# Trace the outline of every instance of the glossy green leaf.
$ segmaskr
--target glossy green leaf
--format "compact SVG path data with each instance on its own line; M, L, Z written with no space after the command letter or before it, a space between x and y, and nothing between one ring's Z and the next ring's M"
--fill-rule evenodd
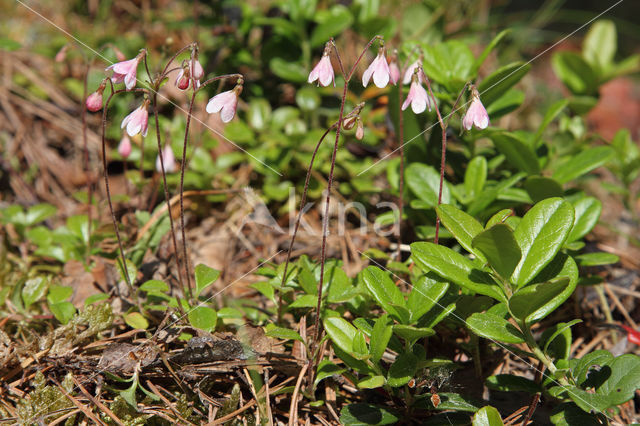
M491 389L506 392L515 392L522 391L534 394L541 391L541 385L530 379L521 376L517 376L510 374L498 374L487 378L486 381L487 387Z
M506 279L510 277L521 258L521 251L517 243L509 226L505 224L498 224L474 236L472 243L473 247L482 252L495 271L502 277Z
M583 175L603 165L609 161L614 157L615 152L611 147L605 146L598 146L600 147L591 148L583 151L574 156L554 172L553 178L561 183L566 183Z
M596 350L585 355L579 359L571 360L576 363L572 370L572 374L578 385L582 386L586 380L590 369L594 366L600 367L605 365L614 359L613 355L607 350Z
M525 99L525 95L523 91L511 88L486 108L488 114L493 123L497 119L513 111L522 105Z
M494 144L499 151L506 156L507 160L515 167L529 174L538 174L540 170L537 157L529 145L511 133L503 132L493 134L491 138Z
M433 336L435 332L432 328L420 328L401 324L397 324L392 327L394 333L398 336L410 342L414 342L421 338Z
M123 316L125 323L134 329L146 329L150 326L147 320L141 313L137 312L131 312L124 315Z
M401 323L407 323L409 319L404 312L395 308L405 306L405 301L402 294L386 272L375 266L369 266L362 273L363 280L369 292L380 306L388 313L393 316Z
M282 58L277 57L270 59L269 66L273 73L282 79L297 83L303 83L307 81L309 71L299 63L288 61ZM231 138L232 140L237 141L237 138Z
M198 306L188 311L188 318L189 322L193 327L207 331L211 332L215 330L216 325L217 321L217 312L213 309L206 306Z
M504 223L508 218L514 214L513 209L503 209L494 214L487 222L484 229L488 229L498 224Z
M290 304L289 303L289 308L312 308L317 307L317 303L318 297L315 295L303 295L298 297Z
M51 285L48 292L47 299L50 304L53 304L65 301L71 297L73 293L73 289L72 287L56 285Z
M316 376L314 383L317 385L320 381L326 378L334 376L338 376L348 370L343 367L339 367L332 362L328 360L322 360L318 365Z
M422 163L414 162L408 166L405 173L407 185L416 197L431 207L438 206L438 198L440 178L440 174L432 167ZM451 200L449 188L447 182L443 182L442 199L442 204L449 204Z
M498 69L482 80L478 87L483 104L487 107L497 100L526 75L530 69L530 65L523 62L514 62Z
M549 198L538 203L529 210L522 219L514 232L514 236L521 250L522 256L520 261L512 275L511 280L517 287L521 287L532 280L554 257L568 236L574 221L574 211L571 204L559 198Z
M253 99L249 102L249 106L247 114L248 121L252 128L259 130L263 130L267 127L270 122L271 118L271 107L267 100L262 98Z
M617 47L617 36L615 24L610 20L601 19L592 24L583 42L583 55L586 60L594 69L599 70L601 74L612 66Z
M487 162L485 157L481 156L475 156L469 163L465 172L464 182L464 186L466 194L470 199L473 199L482 192L487 178Z
M568 359L572 342L571 327L583 321L579 319L575 319L567 323L560 322L545 330L540 339L544 343L543 352L556 359Z
M22 289L21 293L22 299L24 303L25 308L27 308L32 304L36 302L41 299L45 295L48 288L49 282L45 277L41 276L33 278L26 281ZM65 297L63 300L67 298Z
M128 275L128 283L132 285L135 283L137 276L137 268L133 262L129 259L125 259L126 271ZM120 274L121 279L125 282L127 282L124 267L123 269L122 258L118 256L117 260L118 270Z
M442 223L453 235L463 248L484 260L484 255L473 247L472 242L473 238L483 231L483 227L474 217L451 205L443 204L436 208L437 213Z
M601 426L605 423L595 415L586 412L574 404L572 403L562 403L554 408L549 419L551 423L557 426Z
M310 41L312 47L318 47L324 45L332 37L336 36L352 25L354 19L349 9L342 5L335 5L329 10L330 16L312 30Z
M49 303L48 306L50 310L54 315L59 322L63 324L67 324L72 318L76 312L76 310L72 303L65 301L54 303Z
M423 65L425 73L433 80L444 85L452 91L459 91L469 78L473 68L474 59L472 53L467 44L459 40L450 40L446 42L435 44L426 44Z
M473 70L476 72L484 62L488 56L495 48L511 31L510 29L506 29L498 33L485 48L478 58L474 62Z
M593 253L586 253L576 256L575 259L580 267L584 267L597 266L608 265L613 264L619 262L619 257L613 254L604 252L595 252Z
M414 378L417 370L418 358L411 352L406 352L399 355L389 369L387 383L392 387L399 387L405 385L413 378Z
M195 268L195 278L196 288L195 297L198 297L205 288L212 284L217 280L220 275L220 271L214 269L207 266L203 264L198 264Z
M43 221L56 214L58 209L52 205L48 204L38 204L33 206L28 209L25 215L25 226L31 226L35 224Z
M509 300L509 308L515 318L523 320L528 324L535 323L549 314L558 307L572 294L575 289L576 283L571 284L569 278L562 278L554 281L526 286L517 291Z
M595 95L597 92L597 77L592 67L577 53L565 51L553 53L552 60L552 66L555 73L558 77L569 89L573 94L580 95Z
M347 426L380 425L395 424L402 418L397 414L389 410L388 408L365 403L348 404L340 411L340 424Z
M535 135L534 140L539 141L542 137L544 131L563 110L568 106L569 102L567 99L562 99L552 104L547 110L539 127Z
M312 111L318 108L320 104L321 99L316 88L307 86L300 89L296 92L296 102L300 109L304 111Z
M479 214L486 208L502 193L513 186L526 176L527 173L521 172L506 179L504 179L494 185L486 187L482 192L468 207L468 213L473 216L475 216Z
M86 307L95 303L96 303L109 299L110 295L105 293L98 293L90 296L86 298L84 302L84 306Z
M559 183L553 179L540 176L529 176L523 185L525 189L534 203L537 203L545 199L555 197L561 197L564 195L564 191Z
M167 293L169 290L169 286L164 281L156 280L148 280L140 286L140 290L150 293Z
M370 336L370 352L372 361L377 362L381 359L386 349L393 332L392 326L388 323L388 317L386 313L380 317L376 319Z
M568 238L567 237L567 242L577 241L586 235L591 231L598 221L602 210L602 203L597 199L593 197L584 197L572 203L575 213L574 223Z
M294 340L299 341L304 343L304 341L298 332L292 329L281 327L274 326L270 324L266 329L265 335L267 336L276 338L284 340Z
M477 335L492 340L507 343L523 343L524 339L521 332L517 328L502 317L484 312L486 313L474 313L466 319L466 324L469 329Z
M472 426L503 426L504 424L500 415L497 409L491 406L484 406L474 414L472 421Z
M632 398L636 390L640 388L640 357L634 354L624 354L614 359L607 364L611 372L609 377L597 390L597 394L606 396L610 407L625 403Z
M381 387L385 384L385 377L383 376L377 375L375 376L368 377L362 380L357 383L357 387L361 389L373 389Z
M86 244L88 242L89 234L89 230L88 215L75 215L68 218L66 224L67 224L67 228L71 231L73 235L81 241Z
M449 287L447 282L436 280L428 276L421 276L414 284L407 300L407 308L410 313L410 319L412 324L416 323L420 318L432 309L444 295Z
M478 269L472 261L458 253L448 248L428 242L418 242L411 244L412 259L424 270L427 271L431 270L443 278L477 293L489 296L499 301L505 301L504 294L487 273Z
M355 327L342 318L336 317L330 317L323 320L324 327L328 335L334 344L345 352L349 353L353 352L353 344L357 331Z

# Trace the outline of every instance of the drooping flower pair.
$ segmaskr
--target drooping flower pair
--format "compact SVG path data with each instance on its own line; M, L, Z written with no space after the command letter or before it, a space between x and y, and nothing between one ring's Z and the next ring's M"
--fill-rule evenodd
M220 112L221 120L225 123L230 122L234 117L237 107L238 97L242 92L244 79L239 78L234 88L228 91L222 92L210 99L206 107L206 111L211 114Z
M129 91L135 87L137 80L137 68L140 62L146 53L147 52L143 49L135 58L128 60L116 63L106 68L105 71L113 70L113 74L111 78L114 84L124 82L126 90Z
M411 79L411 85L407 96L402 106L401 110L405 111L410 104L413 112L417 114L424 112L428 108L430 112L432 109L432 101L427 92L421 83L422 77L421 75L423 71L420 62L414 67Z
M472 98L471 103L462 121L464 128L468 131L475 125L479 129L483 129L487 128L489 121L488 114L480 99L478 89L473 85L471 86Z

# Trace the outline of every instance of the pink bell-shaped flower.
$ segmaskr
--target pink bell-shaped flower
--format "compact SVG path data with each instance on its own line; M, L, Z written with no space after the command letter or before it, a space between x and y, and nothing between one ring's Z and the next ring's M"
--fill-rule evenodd
M189 88L191 80L190 75L190 68L187 64L181 68L181 69L176 79L175 84L176 87L181 90L186 90Z
M372 77L375 85L380 88L386 87L390 80L390 70L384 52L384 48L381 47L376 57L365 71L363 74L363 86L366 87Z
M122 138L118 146L118 152L123 159L127 159L131 153L132 149L132 145L129 136L125 133Z
M408 84L412 81L412 77L417 67L422 67L422 58L418 60L417 60L410 65L405 72L403 80L404 85ZM423 79L421 74L419 72L418 76L418 80L420 83L424 83Z
M238 97L242 91L243 88L241 79L234 88L234 89L220 93L217 95L210 99L206 107L206 111L211 114L220 112L221 120L225 123L230 122L234 117L237 107Z
M400 72L397 61L397 50L394 50L394 52L392 56L391 55L391 60L389 64L389 69L390 79L392 83L392 84L396 85L400 77Z
M403 111L410 105L414 113L417 114L424 112L427 107L431 112L431 101L426 90L424 88L419 81L418 76L420 69L417 69L414 73L408 95L407 96L402 106Z
M140 107L136 109L124 118L121 125L121 128L126 128L128 135L132 137L139 133L143 136L147 136L148 126L148 115L147 108L149 101L145 100Z
M330 45L331 44L327 43L324 50L323 55L321 59L316 65L310 73L308 79L308 83L312 83L317 80L319 85L326 87L333 82L335 88L335 79L334 70L330 58Z
M486 129L489 123L489 116L479 97L479 94L475 86L471 86L472 96L472 101L463 119L463 126L466 130L470 130L474 124L479 129Z
M197 85L198 88L199 86L200 81L204 76L204 71L202 66L198 60L196 55L191 61L191 66L190 68L192 76L195 80Z
M112 81L114 83L119 83L124 82L127 91L128 91L134 88L136 84L137 67L144 54L144 50L134 58L129 60L116 63L106 68L104 71L113 70Z
M176 169L176 163L174 154L171 147L168 143L163 149L161 153L159 153L156 159L156 169L160 174L162 171L162 166L164 163L164 169L166 173L173 173ZM162 161L160 156L160 155L162 155Z

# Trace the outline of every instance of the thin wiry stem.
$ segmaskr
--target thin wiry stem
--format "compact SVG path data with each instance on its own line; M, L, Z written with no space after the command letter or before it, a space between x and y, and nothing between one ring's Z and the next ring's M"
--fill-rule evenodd
M317 347L320 334L320 323L323 287L325 265L326 261L326 246L329 216L330 198L333 181L337 151L340 135L340 131L343 124L344 110L349 83L359 63L373 43L382 38L376 34L367 44L353 65L348 75L344 75L344 69L337 47L332 39L331 41L342 72L345 79L344 83L339 116L337 122L336 135L332 155L330 170L327 182L327 193L325 203L325 210L322 225L322 238L320 268L320 275L318 285L318 290L316 314L314 325L313 348ZM313 383L313 377L315 373L315 368L317 356L312 361L312 363L309 374L309 383Z
M330 131L337 127L338 123L336 122L326 130L319 140L314 150L308 167L298 215L294 226L294 230L289 245L286 258L281 286L279 293L277 320L280 324L282 317L283 297L284 289L293 246L297 234L304 210L311 173L316 155L324 139Z
M119 93L127 92L124 88L115 92L111 79L109 79L111 90L103 108L102 127L101 141L102 143L102 150L103 172L104 176L106 193L109 207L117 240L120 254L122 259L122 266L125 280L132 294L135 294L131 280L130 280L123 246L115 214L111 197L109 182L107 158L106 157L106 133L107 113L109 104L113 96ZM131 91L138 92L147 93L147 89L134 89Z
M88 220L87 231L87 252L85 261L88 263L91 253L91 239L92 217L92 200L93 196L92 189L92 180L90 176L89 161L89 153L87 136L86 105L88 86L88 76L90 69L90 63L87 62L84 76L83 89L83 101L81 107L82 139L83 137L83 166L87 183L87 216Z
M433 103L439 123L441 127L442 133L441 162L440 169L440 177L438 199L438 205L442 204L441 203L443 189L444 175L446 156L446 126L443 120L437 103L431 87L430 81L420 66L420 72L426 83L428 91ZM438 245L440 221L439 216L436 215L436 225L434 243Z
M236 77L237 78L242 78L242 74L234 74L218 76L210 79L196 88L196 82L192 72L190 76L191 80L192 95L190 100L184 137L181 163L179 191L180 217L180 226L183 245L183 255L185 270L187 281L187 289L190 299L193 300L191 274L190 269L187 251L187 243L185 230L184 211L184 179L186 164L186 156L190 125L196 95L200 89L213 82L223 79Z

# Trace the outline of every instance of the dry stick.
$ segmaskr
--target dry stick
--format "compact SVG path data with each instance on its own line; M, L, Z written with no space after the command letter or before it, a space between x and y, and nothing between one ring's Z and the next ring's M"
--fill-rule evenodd
M297 401L298 397L301 387L302 381L306 371L310 364L305 364L302 368L299 375L292 395L291 400L289 415L289 420L288 425L291 426L295 425L297 422Z
M294 231L288 248L281 285L279 294L277 322L281 324L282 316L283 296L287 273L288 268L290 261L293 245L298 231L305 205L307 196L309 183L313 165L316 155L324 139L332 129L336 128L338 124L337 122L326 130L318 142L313 152L306 175L303 193L301 199L299 211L294 227Z
M316 348L320 333L319 331L325 265L326 259L326 246L329 216L330 199L338 145L343 118L348 86L349 82L355 71L357 66L374 41L381 39L381 37L377 35L369 41L352 67L348 75L345 74L343 65L334 41L330 40L339 63L344 79L344 83L339 116L332 156L330 170L327 185L327 192L325 204L325 210L323 218L320 270L320 275L318 285L318 294L316 314L314 328L313 346ZM312 361L311 367L309 370L309 383L313 383L313 376L315 372L315 364L316 357L320 355L319 351Z
M538 392L533 396L529 409L520 426L526 426L536 409L540 399L542 393ZM540 361L536 370L536 374L535 381L536 383L540 383L542 379L543 363L544 362Z
M120 253L122 260L122 264L125 280L131 292L134 293L133 284L130 280L123 247L122 240L120 234L116 217L114 211L110 190L108 174L108 166L106 156L106 143L105 139L107 116L108 107L112 97L116 94L126 92L125 88L115 92L111 79L108 79L111 87L111 91L109 96L106 101L103 109L102 128L101 140L102 144L102 151L103 169L106 193L109 207L117 240ZM139 88L135 88L131 91L136 92L148 93L146 89ZM136 297L139 306L140 304Z
M111 418L114 422L120 426L124 426L124 423L107 407L103 404L96 398L95 399L73 375L72 377L73 381L83 394L93 403L101 410Z

